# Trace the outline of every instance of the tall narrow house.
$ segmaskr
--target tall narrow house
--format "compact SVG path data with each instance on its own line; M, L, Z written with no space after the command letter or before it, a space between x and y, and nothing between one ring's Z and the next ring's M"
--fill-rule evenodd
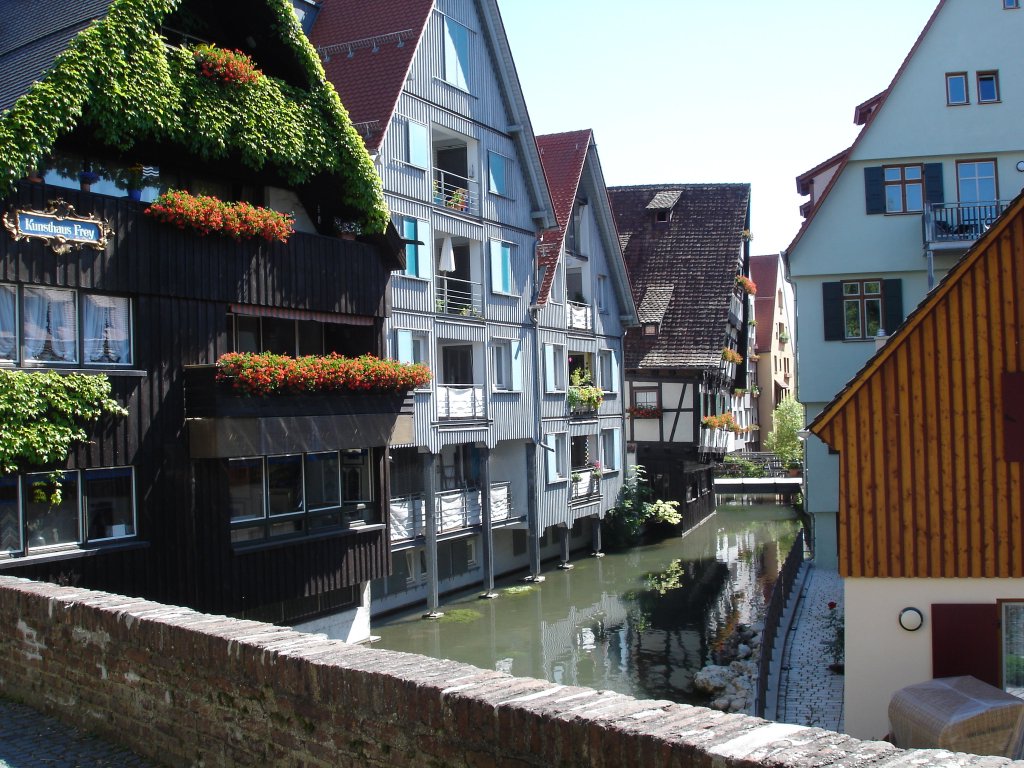
M30 451L20 451L0 481L0 569L2 573L72 583L223 613L303 626L331 612L339 635L357 641L369 635L369 581L388 574L388 442L399 422L404 386L399 365L380 364L368 379L349 358L382 353L387 279L405 258L398 236L384 237L389 216L372 165L288 2L281 0L160 3L119 0L78 3L44 0L7 17L0 34L0 346L4 399L17 387L59 399L65 381L109 381L113 398L128 416L83 425L89 441L43 466ZM48 443L52 412L44 409L33 424L4 423L7 449L25 434ZM284 358L253 355L313 355L317 377L306 377ZM361 241L338 236L359 227ZM297 3L308 19L316 6Z
M753 285L749 279L749 184L684 184L617 187L609 189L640 323L639 332L626 337L626 376L629 407L627 438L638 463L645 467L659 496L684 502L690 523L713 509L712 483L708 462L745 446L751 435L752 408L748 392L737 396L736 389L749 390L756 385L751 328Z
M1024 144L1019 127L1024 116L1024 90L1020 78L1019 42L1024 32L1024 13L1019 3L1000 0L941 0L887 89L856 107L855 122L863 128L851 147L797 178L798 190L810 196L806 221L788 251L787 262L800 310L797 322L799 396L812 420L874 352L874 337L892 333L963 253L981 237L1024 184ZM812 438L807 447L806 506L814 521L814 552L819 564L835 566L839 473L839 463L822 442Z

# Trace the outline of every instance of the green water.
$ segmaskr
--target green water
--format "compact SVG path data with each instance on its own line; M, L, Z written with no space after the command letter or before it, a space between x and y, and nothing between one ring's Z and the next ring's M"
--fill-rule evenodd
M774 504L745 505L723 504L715 515L686 535L595 558L579 556L572 571L545 569L546 581L535 586L512 580L499 585L497 600L481 600L474 594L443 603L441 620L422 620L421 612L374 622L374 632L382 637L378 647L461 661L522 676L545 678L557 683L609 689L641 698L661 698L684 703L706 703L703 695L692 690L692 676L712 658L712 651L737 623L754 623L763 611L778 573L800 526L791 508Z

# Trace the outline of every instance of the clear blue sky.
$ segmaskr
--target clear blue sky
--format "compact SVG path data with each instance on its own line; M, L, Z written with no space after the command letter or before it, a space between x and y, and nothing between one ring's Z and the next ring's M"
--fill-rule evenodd
M645 183L746 182L752 183L752 253L772 253L787 247L801 223L794 178L852 143L858 128L852 122L854 106L886 88L935 7L937 0L774 0L550 0L498 0L536 134L593 128L608 186Z

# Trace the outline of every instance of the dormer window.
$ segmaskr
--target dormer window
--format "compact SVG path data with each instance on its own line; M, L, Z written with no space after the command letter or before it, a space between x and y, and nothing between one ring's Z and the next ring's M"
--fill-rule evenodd
M658 335L659 331L659 323L644 323L643 326L643 336L654 336Z
M670 219L670 210L659 210L655 212L655 223L668 223Z

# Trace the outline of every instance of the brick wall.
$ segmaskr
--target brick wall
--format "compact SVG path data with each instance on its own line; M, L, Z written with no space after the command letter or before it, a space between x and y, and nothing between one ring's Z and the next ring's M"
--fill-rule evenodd
M177 766L375 766L400 767L623 766L868 766L1000 766L1005 760L932 752L903 752L883 743L858 741L843 735L662 701L638 700L623 695L518 678L464 664L346 644L258 622L236 620L111 594L0 577L0 688L4 694L124 744L156 761Z

